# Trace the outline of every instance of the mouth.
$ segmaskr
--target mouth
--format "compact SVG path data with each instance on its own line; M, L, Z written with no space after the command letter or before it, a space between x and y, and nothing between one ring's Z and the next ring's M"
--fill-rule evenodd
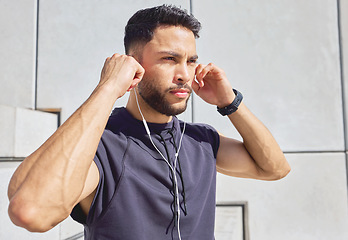
M174 89L170 91L169 92L179 98L187 98L188 96L191 92L189 89L182 88L180 89Z

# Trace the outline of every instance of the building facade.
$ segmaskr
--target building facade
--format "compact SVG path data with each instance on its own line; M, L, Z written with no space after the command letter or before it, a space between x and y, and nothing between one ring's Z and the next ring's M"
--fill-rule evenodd
M0 0L0 163L0 239L82 239L82 226L68 219L47 233L31 233L12 224L7 214L8 201L6 193L9 180L15 169L23 159L44 142L87 98L97 84L105 58L116 52L123 53L123 41L124 27L129 17L138 9L166 3L182 7L195 15L202 22L201 38L196 41L200 63L212 62L224 69L233 87L241 91L244 96L244 101L254 114L262 120L278 141L292 167L291 173L281 181L269 182L232 178L218 174L216 239L289 240L297 239L314 240L339 240L348 239L347 164L348 134L347 126L348 94L348 2L341 0L272 0L268 1L248 0L176 0L170 1L150 0L146 1L96 0L20 0L12 1ZM239 135L231 126L227 118L220 117L214 106L209 106L194 95L187 112L180 117L188 121L209 123L225 135L239 139ZM126 103L126 95L114 105L121 106Z

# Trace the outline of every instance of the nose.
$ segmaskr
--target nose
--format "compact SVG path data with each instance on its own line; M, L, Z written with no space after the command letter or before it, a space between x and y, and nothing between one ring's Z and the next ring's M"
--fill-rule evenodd
M179 64L176 66L175 81L177 83L184 84L191 80L192 77L190 76L192 75L191 71L192 71L187 64L188 63L181 63L183 64Z

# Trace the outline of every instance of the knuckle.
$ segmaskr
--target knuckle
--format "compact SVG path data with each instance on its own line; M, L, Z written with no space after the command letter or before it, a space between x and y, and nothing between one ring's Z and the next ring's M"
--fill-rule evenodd
M125 61L129 62L129 63L133 62L134 58L130 56L126 55L124 55Z

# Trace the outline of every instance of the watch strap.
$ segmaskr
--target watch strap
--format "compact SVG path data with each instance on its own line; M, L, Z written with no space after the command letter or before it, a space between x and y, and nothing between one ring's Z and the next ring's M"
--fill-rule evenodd
M223 116L232 114L233 113L238 110L238 108L243 99L243 95L238 91L239 90L233 89L233 91L235 94L235 98L231 104L225 107L221 108L217 107L217 111Z

